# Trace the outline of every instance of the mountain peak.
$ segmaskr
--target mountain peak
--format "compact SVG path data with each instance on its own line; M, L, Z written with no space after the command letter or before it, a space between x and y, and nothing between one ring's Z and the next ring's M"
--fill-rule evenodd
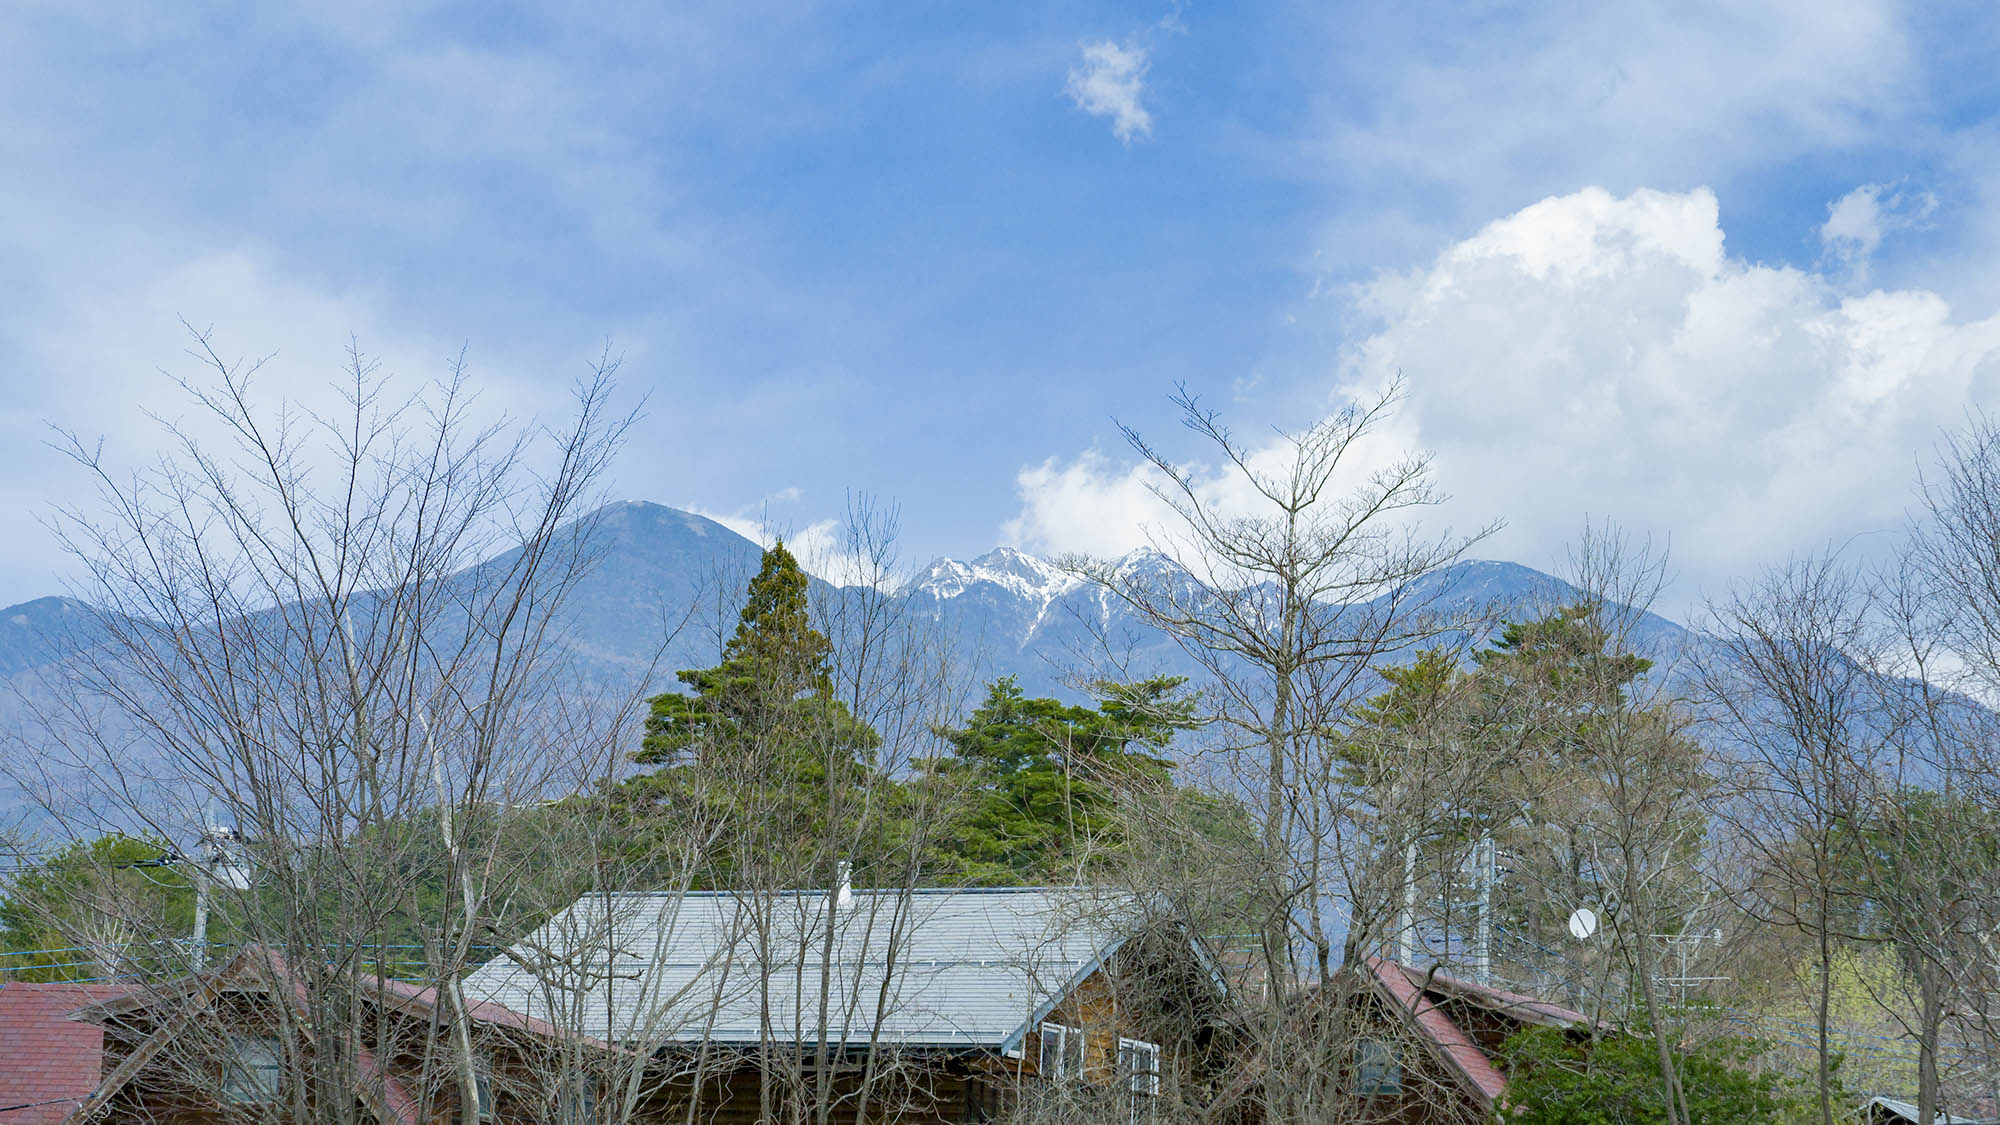
M1001 546L965 562L943 557L933 561L910 587L911 591L922 591L939 598L952 598L980 584L996 586L1018 597L1044 603L1074 588L1079 581L1046 560L1013 547Z

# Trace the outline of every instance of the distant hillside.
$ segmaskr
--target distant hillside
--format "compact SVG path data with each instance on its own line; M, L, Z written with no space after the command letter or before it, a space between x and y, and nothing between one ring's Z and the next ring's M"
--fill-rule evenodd
M1158 674L1198 676L1199 668L1173 641L1140 622L1116 599L1033 555L1005 546L968 561L938 559L892 593L814 583L813 596L822 608L850 608L866 598L890 598L905 620L936 626L949 639L956 656L959 690L970 692L997 676L1014 675L1029 694L1078 695L1076 684L1101 676L1128 678ZM714 664L762 552L758 545L710 519L655 504L628 501L600 510L594 523L596 565L572 592L559 625L559 640L591 682L606 692L628 693L650 680L653 691L672 687L674 670ZM102 640L89 607L67 598L45 598L0 610L0 677L15 689L0 693L0 721L24 722L18 698L61 673L60 663ZM1416 594L1440 613L1470 615L1495 607L1553 606L1571 592L1560 580L1526 567L1498 561L1468 561L1422 579ZM1638 631L1649 650L1670 653L1700 638L1670 621L1648 614ZM1140 550L1120 560L1120 567L1149 581L1191 581L1157 553ZM466 571L467 583L508 562L504 555ZM0 791L0 825L12 802Z
M762 552L756 543L705 517L648 502L624 502L602 509L595 524L597 561L566 602L559 636L581 664L608 688L630 689L650 668L670 681L673 670L712 664ZM1013 674L1031 691L1062 691L1067 678L1116 663L1138 673L1194 674L1191 662L1172 642L1139 622L1117 601L1037 556L1004 546L966 562L940 557L891 594L911 616L938 623L983 679ZM52 664L99 640L87 605L53 596L0 610L0 679ZM1530 568L1501 561L1467 561L1419 581L1418 596L1442 612L1470 614L1494 606L1553 605L1572 592L1560 580ZM1652 648L1671 649L1695 636L1664 618L1647 614L1638 633ZM1120 561L1121 568L1173 581L1171 562L1154 552L1138 551ZM815 582L815 599L882 596ZM468 572L468 581L508 560L503 555Z

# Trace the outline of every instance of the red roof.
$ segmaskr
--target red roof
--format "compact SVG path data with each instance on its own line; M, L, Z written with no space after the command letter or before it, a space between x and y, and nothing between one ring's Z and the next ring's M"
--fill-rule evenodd
M1386 993L1403 1008L1436 1055L1465 1079L1490 1109L1505 1091L1505 1079L1485 1053L1425 993L1402 967L1372 955L1367 960L1368 969Z
M118 985L10 982L0 986L0 1125L52 1125L65 1117L97 1087L101 1076L103 1031L99 1025L68 1019L76 1009L121 995L126 989Z
M1587 1026L1592 1022L1584 1014L1551 1002L1487 985L1483 985L1439 972L1426 972L1405 967L1402 971L1430 991L1458 997L1524 1024L1563 1027Z
M509 1027L549 1038L569 1038L595 1048L606 1050L619 1050L606 1041L582 1034L570 1035L554 1024L489 1001L475 1001L468 1007L468 1014L474 1019L491 1025ZM436 989L381 977L376 983L385 991L427 1007L434 1007L437 1001Z

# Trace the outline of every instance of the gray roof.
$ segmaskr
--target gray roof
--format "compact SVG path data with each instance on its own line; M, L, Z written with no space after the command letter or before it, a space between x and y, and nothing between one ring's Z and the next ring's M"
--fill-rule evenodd
M1920 1120L1919 1106L1912 1103L1879 1096L1870 1100L1865 1108L1870 1119L1880 1120L1883 1115L1873 1112L1878 1109L1885 1110L1895 1118L1913 1123ZM2000 1119L1986 1118L1975 1119L1939 1112L1934 1119L1940 1125L2000 1125Z
M817 1042L824 1027L829 1043L1015 1049L1026 1030L1116 949L1138 918L1130 897L1075 889L857 891L837 905L827 893L617 893L584 897L465 981L467 995L594 1036L636 1045L709 1040L718 1043Z

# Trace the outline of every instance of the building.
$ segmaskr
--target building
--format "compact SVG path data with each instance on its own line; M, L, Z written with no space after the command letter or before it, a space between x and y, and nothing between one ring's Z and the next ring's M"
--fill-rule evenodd
M1919 1107L1912 1103L1879 1096L1871 1099L1862 1109L1861 1120L1864 1125L1916 1125L1921 1119ZM1935 1115L1936 1125L2000 1125L2000 1119L1988 1116L1970 1117L1941 1112Z
M104 1030L94 1023L73 1021L69 1016L80 1008L124 994L124 986L105 984L0 982L0 1125L56 1125L77 1109L97 1088L101 1075Z
M1137 900L1074 889L848 890L832 892L607 894L584 897L466 980L468 994L648 1058L656 1073L646 1117L729 1122L781 1118L800 1106L831 1107L832 1120L977 1121L1026 1104L1049 1103L1052 1114L1148 1120L1201 1084L1207 1031L1224 982L1197 941L1149 921Z
M1290 1028L1292 1049L1318 1058L1303 1067L1296 1058L1282 1081L1311 1089L1293 1096L1339 1104L1334 1119L1371 1125L1483 1125L1504 1101L1508 1079L1494 1058L1504 1039L1527 1026L1548 1026L1588 1035L1591 1023L1582 1013L1530 997L1460 979L1435 970L1416 970L1373 956L1339 971L1329 988L1304 993ZM1257 1125L1269 1117L1265 1103L1266 1059L1259 1053L1251 1055L1219 1101L1230 1108L1230 1122Z
M295 1105L350 1099L353 1116L404 1125L454 1119L461 1100L434 993L398 982L326 969L296 969L276 952L252 946L211 971L117 987L13 984L0 992L0 1087L11 1097L40 1100L35 1117L0 1112L0 1125L24 1121L205 1123L290 1116ZM544 1073L540 1059L580 1048L600 1057L614 1050L608 1044L563 1035L554 1028L494 1005L473 1006L468 1035L485 1061L476 1096L490 1104L497 1077ZM540 1100L550 1108L589 1104L566 1086ZM519 1114L533 1120L560 1120L561 1111ZM493 1119L492 1105L483 1103L475 1117Z
M1212 1103L1219 1062L1237 1058L1213 1036L1225 983L1198 941L1152 919L1133 897L1074 889L941 890L589 895L460 982L471 1020L459 1021L432 990L322 966L295 966L274 951L250 946L206 973L115 986L10 985L0 995L0 1125L138 1121L195 1125L252 1118L281 1121L340 1098L339 1115L400 1125L573 1125L601 1121L814 1121L966 1122L1024 1110L1062 1121L1179 1119L1188 1106Z

